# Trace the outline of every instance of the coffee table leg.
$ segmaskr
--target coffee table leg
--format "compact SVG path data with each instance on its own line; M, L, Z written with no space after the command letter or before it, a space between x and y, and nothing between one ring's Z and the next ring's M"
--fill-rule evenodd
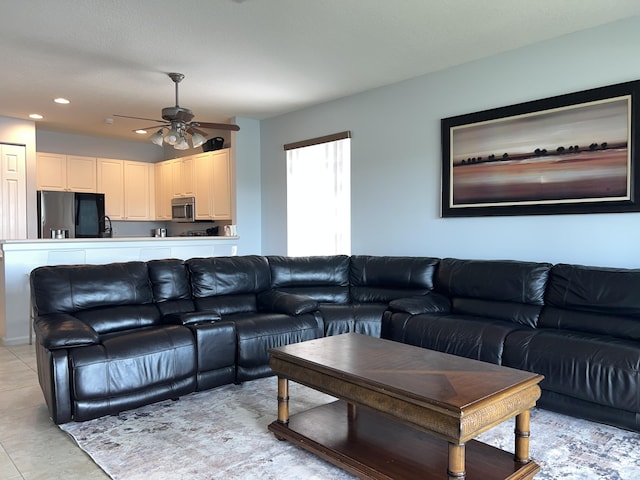
M530 410L527 410L516 416L515 437L515 460L520 463L528 463L530 460L529 453L530 421Z
M348 411L347 409L348 415L348 419L351 420L355 420L357 416L357 409L356 405L352 403L347 403Z
M278 423L286 425L289 423L289 389L288 378L278 377L278 398L277 396L278 404Z
M457 444L449 443L448 446L448 471L447 471L449 480L463 480L466 474L465 469L465 444Z

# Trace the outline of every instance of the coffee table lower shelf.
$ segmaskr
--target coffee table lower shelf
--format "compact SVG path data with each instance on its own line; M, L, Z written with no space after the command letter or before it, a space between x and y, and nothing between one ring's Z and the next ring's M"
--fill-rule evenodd
M275 421L268 426L278 439L287 440L309 451L343 469L363 479L447 479L448 453L448 443L369 409L359 408L355 419L349 419L347 403L340 400L290 416L288 426ZM491 446L472 440L466 444L466 480L492 480L496 479L531 480L541 468L533 461L523 464L516 462L512 454Z

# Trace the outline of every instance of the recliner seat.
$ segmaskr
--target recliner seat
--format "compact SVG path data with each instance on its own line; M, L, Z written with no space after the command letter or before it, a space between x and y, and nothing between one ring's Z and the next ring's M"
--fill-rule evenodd
M292 343L318 338L323 335L323 326L321 317L317 312L317 302L305 297L293 295L282 295L271 290L271 277L267 258L258 256L245 256L241 257L218 257L190 259L185 262L190 273L193 300L197 311L204 312L212 311L218 313L222 320L232 321L235 325L237 350L236 367L236 383L271 375L268 349Z
M377 337L381 336L382 315L393 299L424 295L433 289L433 276L439 259L427 257L376 256L360 255L349 256L343 255L328 256L297 257L267 256L271 273L271 288L278 291L307 296L319 302L318 307L322 315L325 336L347 333L359 333Z
M142 261L95 266L91 265L43 267L36 268L31 275L33 306L35 312L36 352L39 378L53 421L57 423L94 418L170 398L175 398L194 391L196 386L196 362L194 338L187 329L179 326L162 324L160 312L156 307L148 279L147 266Z

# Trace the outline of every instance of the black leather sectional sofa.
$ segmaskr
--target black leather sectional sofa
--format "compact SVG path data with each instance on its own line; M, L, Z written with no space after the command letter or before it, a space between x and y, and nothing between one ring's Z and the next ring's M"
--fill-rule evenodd
M379 336L382 314L391 299L430 292L437 259L395 257L341 256L291 260L284 257L242 256L197 258L185 261L174 259L95 265L40 266L31 273L31 289L39 380L53 421L58 424L73 420L82 421L193 392L231 383L238 383L270 375L268 348L324 336L355 331ZM273 288L274 282L283 290Z
M589 267L576 265L501 261L442 259L439 263L432 292L422 297L392 301L384 315L382 334L385 338L545 375L541 383L542 393L537 405L559 412L634 430L640 431L640 270Z
M348 331L371 335L543 374L540 406L640 432L640 271L530 262L441 259L427 257L319 256L317 257L252 256L175 259L95 265L39 267L30 274L39 379L53 422L81 421L233 382L238 383L270 375L268 348Z

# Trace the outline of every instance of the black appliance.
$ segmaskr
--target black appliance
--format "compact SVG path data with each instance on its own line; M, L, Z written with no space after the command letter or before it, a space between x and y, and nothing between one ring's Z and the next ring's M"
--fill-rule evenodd
M105 235L105 196L101 193L64 192L59 191L37 191L38 238L98 238Z
M224 145L224 138L222 137L214 137L205 142L202 146L204 152L212 151L222 149Z

